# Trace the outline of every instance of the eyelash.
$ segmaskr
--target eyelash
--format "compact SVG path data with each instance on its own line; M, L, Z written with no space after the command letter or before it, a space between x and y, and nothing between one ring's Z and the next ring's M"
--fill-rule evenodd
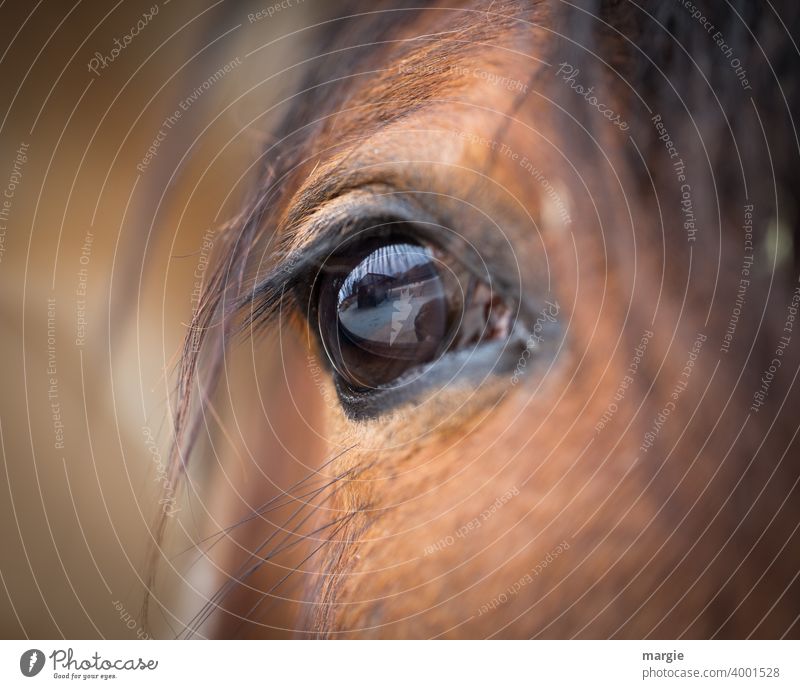
M304 288L309 286L327 258L333 255L335 247L350 241L360 233L368 232L370 237L388 236L390 232L385 229L395 224L402 224L412 228L408 235L446 251L454 249L451 243L432 238L432 233L402 219L378 217L347 226L331 227L325 236L301 251L274 254L274 266L261 278L254 283L252 288L236 305L235 310L243 314L239 332L246 332L250 335L257 335L281 319L286 320L307 310L312 296L311 291ZM465 269L490 279L494 290L501 296L511 302L516 302L509 287L490 274L488 267L478 259L470 256L460 256L459 260Z
M436 248L455 260L476 280L484 282L510 312L513 334L518 335L516 322L520 312L519 300L512 297L513 291L497 280L474 247L461 237L459 256L455 256L456 235L448 236L447 230L439 225L409 222L401 218L379 216L359 222L350 221L326 229L319 239L300 252L285 254L265 277L257 283L239 307L247 310L242 327L255 335L277 321L300 316L307 321L320 349L325 350L323 326L317 322L320 276L331 257L342 256L342 246L354 247L359 236L376 242L404 237ZM402 390L389 390L381 386L358 390L348 383L326 351L322 358L332 376L344 411L352 419L374 418L390 408L419 393L424 386L465 379L474 369L482 381L488 373L498 368L508 369L509 365L506 349L513 339L511 329L499 341L493 337L484 342L481 337L452 351L445 347L427 364L412 367L423 380L415 387L403 381ZM494 347L494 353L478 352L502 343L502 348ZM489 313L495 308L493 300Z

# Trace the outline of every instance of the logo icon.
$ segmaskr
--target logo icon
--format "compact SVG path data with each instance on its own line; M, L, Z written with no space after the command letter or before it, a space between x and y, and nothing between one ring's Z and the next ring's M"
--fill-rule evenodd
M35 649L31 649L24 652L20 659L20 669L23 675L27 677L32 677L38 674L43 669L45 662L45 655L41 650Z

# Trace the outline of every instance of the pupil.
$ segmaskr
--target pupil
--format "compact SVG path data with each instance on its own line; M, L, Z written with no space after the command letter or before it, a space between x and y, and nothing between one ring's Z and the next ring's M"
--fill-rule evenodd
M389 382L414 365L433 360L438 354L447 334L448 318L448 303L444 285L431 252L425 247L407 243L398 243L380 247L368 254L345 278L336 296L336 310L342 371L355 384L368 387Z

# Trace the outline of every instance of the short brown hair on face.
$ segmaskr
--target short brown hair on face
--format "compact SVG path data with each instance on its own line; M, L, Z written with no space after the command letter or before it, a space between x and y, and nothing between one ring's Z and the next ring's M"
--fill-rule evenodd
M516 254L528 258L543 248L566 330L562 355L533 392L525 385L486 397L479 391L453 416L449 400L434 409L453 422L430 431L430 418L413 415L354 423L334 405L328 410L332 454L311 511L309 537L293 580L292 630L302 635L335 636L797 636L799 599L796 558L799 515L794 377L777 378L762 406L751 403L783 333L800 266L795 180L798 164L796 54L782 24L798 27L796 8L777 16L745 2L706 10L740 65L748 65L747 85L683 4L597 2L578 8L547 2L513 2L406 9L394 3L325 26L326 39L264 156L264 169L248 207L226 229L223 249L186 343L180 373L174 472L186 464L198 431L197 375L207 392L218 385L233 336L271 329L292 304L285 261L315 226L306 222L349 191L435 190L441 205L453 189L503 216ZM465 119L487 141L505 140L514 151L532 150L541 179L479 142L467 147L471 172L478 170L521 202L535 222L535 233L490 185L474 185L472 173L432 174L430 165L398 165L397 160L440 161L444 138L408 134L448 116ZM754 309L736 322L735 337L725 341L742 278L744 213L754 211L759 262L748 272L747 301ZM253 620L253 635L269 628L278 614L259 606L265 594L245 595L238 614ZM474 72L481 65L513 76L526 87L515 92L491 90ZM547 220L547 195L568 198L571 223L566 231ZM364 163L363 142L401 130L406 138L392 137L371 166ZM797 342L781 353L781 371L798 371ZM513 488L518 494L482 521L482 508ZM446 541L475 519L482 525L452 547ZM768 253L769 232L775 232L793 251ZM536 257L523 262L523 286L535 284ZM497 96L499 115L480 110L487 93ZM302 340L314 344L300 313L295 322ZM631 375L631 361L645 340L647 349ZM230 573L256 570L231 559Z

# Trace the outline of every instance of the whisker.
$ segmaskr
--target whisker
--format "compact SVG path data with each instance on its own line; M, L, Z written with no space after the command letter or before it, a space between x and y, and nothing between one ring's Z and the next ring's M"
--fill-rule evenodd
M294 574L298 572L300 566L304 564L312 558L324 547L330 542L330 538L318 546L293 569L267 591L262 594L257 601L244 616L241 622L231 635L235 638L239 633L246 622L253 622L250 618L261 605L267 597L271 597L274 592ZM329 536L333 537L345 527L345 522L350 521L354 514L349 514L322 527L326 529L337 523L342 522L338 528L333 531Z
M276 510L289 504L294 500L299 500L320 491L340 479L340 477L335 477L329 483L298 496L290 495L291 491L301 486L316 476L325 468L355 447L355 444L338 453L321 465L319 469L315 470L279 494L270 499L254 510L252 514L230 526L209 535L193 543L172 556L168 561L172 562L181 556L195 549L204 543L216 537L222 537L242 525L270 511ZM275 501L288 495L290 499L279 505L272 505ZM202 553L207 554L218 541Z
M344 518L340 518L313 531L307 535L301 536L293 542L285 545L285 542L277 546L272 551L262 558L245 573L229 579L203 607L182 632L188 638L203 625L214 611L218 609L229 612L221 607L222 602L238 584L243 584L254 591L258 590L245 584L245 580L258 570L262 565L267 563L270 559L319 532L324 530ZM320 547L327 544L323 542ZM295 568L292 572L297 571Z
M308 534L296 534L297 530L313 517L322 506L335 495L342 486L341 480L351 474L353 470L347 470L320 489L318 495L334 484L335 489L321 499L318 503L306 502L302 504L256 548L239 569L236 575L232 576L211 598L189 622L182 634L190 635L202 626L214 611L219 608L222 601L240 584L252 589L245 581L272 558L291 547L309 538L330 525L315 530ZM282 532L286 532L282 540L270 552L263 556L258 555ZM309 513L302 517L294 527L289 527L292 521L301 515L308 507L312 507ZM287 541L295 535L299 536L296 541L287 545Z
M186 571L190 571L203 557L208 555L215 546L228 534L238 527L247 523L258 517L262 517L266 514L287 506L296 501L302 501L307 503L339 479L335 479L327 484L296 497L293 497L282 503L270 507L266 509L255 512L250 516L221 531L211 535L197 542L197 545L214 538L214 542L206 549L202 549L195 559L188 567ZM178 558L182 554L194 549L196 546L192 546L174 557ZM310 498L307 500L302 500L305 498Z

